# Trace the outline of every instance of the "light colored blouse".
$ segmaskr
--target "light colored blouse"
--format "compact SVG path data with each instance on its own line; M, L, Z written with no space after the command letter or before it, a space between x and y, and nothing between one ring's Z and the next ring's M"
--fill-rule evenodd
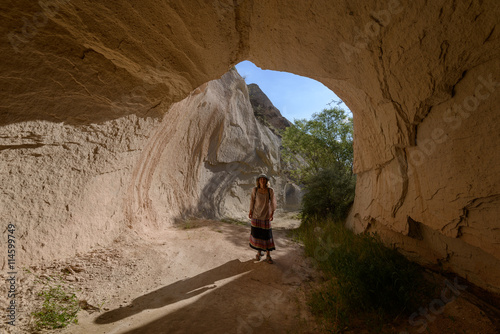
M270 219L270 215L276 210L277 204L273 188L266 188L269 190L264 193L258 191L257 187L254 187L252 192L250 204L250 211L252 211L252 219L266 220Z

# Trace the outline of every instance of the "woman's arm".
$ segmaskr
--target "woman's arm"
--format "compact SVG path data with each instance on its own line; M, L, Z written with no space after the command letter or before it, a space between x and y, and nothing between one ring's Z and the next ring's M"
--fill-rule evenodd
M253 210L255 203L255 196L256 188L253 188L251 195L250 206L249 212L249 216L247 216L251 219L252 218Z
M277 206L277 201L275 196L274 189L271 188L269 189L270 193L270 198L271 196L270 203L270 219L272 222L273 218L274 212L276 210Z

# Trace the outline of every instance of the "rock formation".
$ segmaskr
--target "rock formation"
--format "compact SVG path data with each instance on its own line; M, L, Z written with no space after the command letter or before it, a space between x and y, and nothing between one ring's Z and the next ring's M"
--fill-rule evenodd
M231 67L246 58L262 68L286 71L316 79L334 91L354 113L355 167L358 182L355 203L348 222L356 231L378 231L387 242L393 243L422 263L458 273L474 283L492 291L500 291L499 165L500 127L499 112L500 50L498 20L500 9L496 0L476 2L380 1L258 1L252 0L188 2L180 1L103 2L74 0L2 1L1 88L1 221L15 223L19 228L19 243L30 256L50 258L108 243L137 211L148 213L152 205L167 206L178 201L175 189L162 203L148 199L140 185L150 184L149 194L162 191L159 186L178 189L181 183L157 183L162 174L150 174L164 157L153 152L169 144L153 131L174 131L178 123L189 122L189 116L169 107L182 100L199 86L224 74ZM192 204L195 187L190 185L193 170L184 170L172 179L187 181L190 192L180 192L179 198ZM170 165L179 164L183 157L202 154L208 139L199 144L184 142L195 150L182 156L170 155ZM217 139L217 120L206 123L207 135ZM228 152L217 157L225 161L234 158ZM136 224L152 224L152 220L141 219Z
M2 197L3 219L15 223L27 255L31 261L68 255L91 247L95 241L104 244L114 239L127 227L146 233L154 234L155 229L191 216L210 218L227 217L245 219L248 212L249 196L257 175L264 172L270 176L281 208L296 208L294 186L280 175L280 139L255 118L244 81L234 69L220 79L208 82L195 90L185 99L172 105L162 119L144 120L131 115L99 126L72 126L42 121L4 125L2 134L3 142L11 143L2 147L3 168L2 181L4 194L10 194L10 198ZM77 241L65 249L57 239ZM9 178L14 170L20 174Z
M280 131L282 131L287 127L291 126L291 122L281 115L280 111L275 107L267 96L260 88L257 84L248 84L249 95L250 101L256 117L259 120L265 125L269 127L274 133L279 135Z

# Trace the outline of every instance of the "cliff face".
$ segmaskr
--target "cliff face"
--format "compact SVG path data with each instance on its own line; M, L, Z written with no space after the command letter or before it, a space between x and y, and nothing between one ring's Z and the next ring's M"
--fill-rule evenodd
M126 210L129 214L126 220L138 226L150 221L157 226L174 221L179 217L200 216L211 218L231 217L244 220L248 218L250 190L255 186L255 177L262 173L269 175L282 209L286 201L286 180L280 176L280 139L256 120L249 101L247 87L244 81L236 71L230 71L219 80L215 80L201 86L194 91L185 99L173 105L163 119L159 128L152 133L132 173L132 179L127 192Z
M273 131L273 133L278 134L292 124L289 121L281 115L280 111L275 107L267 96L260 88L257 84L248 84L249 95L250 101L256 117L259 120Z
M500 231L498 227L500 170L498 151L500 144L499 102L500 52L498 21L500 9L496 0L477 2L378 1L374 2L290 1L203 1L192 5L186 1L92 2L77 0L31 1L2 1L0 78L1 204L2 220L19 225L19 242L33 258L62 256L108 242L126 226L163 224L152 216L172 208L171 216L178 215L180 198L187 201L186 208L197 208L196 185L196 170L178 168L175 176L154 172L163 156L154 150L170 143L154 131L172 132L189 120L189 114L169 108L201 85L220 76L238 62L247 59L262 68L286 71L316 79L332 89L353 111L355 132L355 168L358 178L355 203L348 223L355 229L376 231L426 264L441 265L492 291L500 291ZM169 154L169 167L207 152L218 152L211 142L222 143L217 116L197 131L206 131L209 140L183 142L189 153ZM262 160L274 159L264 144L257 153ZM237 158L226 151L215 156L225 162ZM152 192L170 194L162 203ZM149 217L139 221L129 221L134 215ZM228 129L239 134L238 125Z
M289 193L290 185L280 176L279 138L255 119L250 103L246 84L236 71L231 71L218 80L208 82L195 90L186 99L172 105L162 118L141 118L131 115L99 124L77 126L43 121L34 121L10 124L2 127L1 173L2 195L2 220L16 224L16 233L22 245L19 255L23 264L68 256L98 245L105 245L129 228L141 234L154 235L156 229L172 224L178 219L200 216L211 218L227 217L245 219L248 213L249 196L257 175L265 171L270 177L281 207L294 199Z

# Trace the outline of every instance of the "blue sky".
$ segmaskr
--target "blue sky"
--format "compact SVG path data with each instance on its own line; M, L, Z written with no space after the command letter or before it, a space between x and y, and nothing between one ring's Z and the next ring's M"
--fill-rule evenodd
M256 83L278 109L284 117L293 122L294 119L310 119L313 113L321 112L324 108L329 108L328 104L333 100L340 101L340 99L329 89L321 83L312 79L285 72L266 70L262 70L249 61L244 61L235 66L238 71L245 79L247 84ZM350 110L343 103L338 106L348 112ZM334 102L331 107L335 106Z

